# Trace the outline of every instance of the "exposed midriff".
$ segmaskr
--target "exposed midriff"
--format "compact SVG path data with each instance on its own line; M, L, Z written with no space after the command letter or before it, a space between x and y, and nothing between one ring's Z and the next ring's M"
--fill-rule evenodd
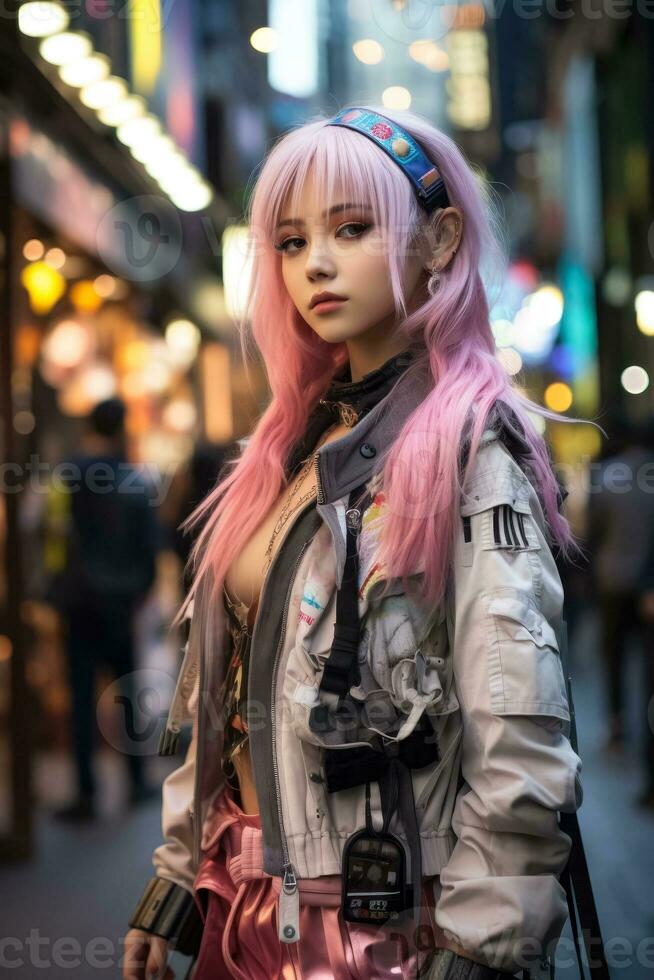
M223 767L230 784L240 795L240 807L248 814L258 813L259 809L254 783L248 741L246 702L251 640L256 622L260 594L265 574L265 554L272 534L287 499L300 477L301 470L283 491L264 519L229 567L223 583L223 598L231 641L230 657L227 667L224 694L227 712L223 756ZM315 469L311 467L298 487L292 505L294 509L298 500L315 485ZM339 424L332 427L319 441L313 452L320 446L340 438L349 431L347 426ZM273 559L293 520L293 511L275 539L272 552Z

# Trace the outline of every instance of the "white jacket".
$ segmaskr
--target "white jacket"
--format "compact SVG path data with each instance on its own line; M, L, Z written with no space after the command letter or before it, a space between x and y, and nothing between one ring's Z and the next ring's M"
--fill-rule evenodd
M532 954L535 963L559 936L567 916L565 892L558 879L569 854L570 838L559 829L557 811L574 812L582 803L581 760L570 745L570 716L560 652L563 589L547 540L544 516L535 489L492 429L485 431L463 499L448 599L427 614L394 581L389 595L379 601L379 577L370 576L370 556L385 513L382 491L364 513L359 545L360 686L371 711L357 736L364 744L393 714L401 724L397 737L406 738L424 712L430 719L440 752L439 761L411 771L420 836L423 875L439 875L435 920L470 954L495 968L516 972ZM415 392L384 406L383 400L343 437L318 451L319 497L295 516L264 581L251 650L248 717L254 778L261 810L265 870L288 880L340 873L344 840L364 825L364 785L328 794L324 782L324 743L307 725L334 632L336 590L344 573L346 509L349 491L371 473L375 447L392 439L417 396ZM164 781L162 822L165 842L154 851L155 872L191 890L202 851L202 831L209 805L224 786L220 763L224 721L216 698L224 673L227 631L219 584L213 593L206 579L195 596L188 643L168 719L168 733L174 735L186 720L194 719L193 736L185 762ZM382 817L377 784L372 784L373 821L380 827ZM403 838L403 828L394 820L389 829Z

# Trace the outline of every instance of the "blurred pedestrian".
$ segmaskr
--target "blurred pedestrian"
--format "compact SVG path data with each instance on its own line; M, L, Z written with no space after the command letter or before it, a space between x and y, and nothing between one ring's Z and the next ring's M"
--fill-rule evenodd
M58 572L51 579L46 598L59 609L63 619L72 703L72 733L78 785L76 799L54 814L62 819L89 819L96 815L96 781L91 762L96 731L95 679L98 668L107 666L117 679L125 712L124 748L130 783L130 804L136 804L159 793L145 783L142 757L127 738L128 714L135 704L133 623L134 613L154 583L158 533L151 489L136 468L127 461L125 447L125 406L119 398L113 398L100 402L88 417L82 452L59 466L63 477L49 495L48 509L65 545Z
M602 651L606 680L608 718L606 747L611 751L622 751L626 737L624 675L628 640L634 635L641 648L645 649L645 625L639 600L654 541L654 452L646 428L629 424L625 418L616 418L608 433L616 440L615 451L601 462L591 485L589 503L589 543L594 581L600 619Z

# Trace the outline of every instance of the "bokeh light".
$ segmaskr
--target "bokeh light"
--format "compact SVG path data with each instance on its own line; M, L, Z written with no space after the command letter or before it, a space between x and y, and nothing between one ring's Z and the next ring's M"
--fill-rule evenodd
M254 31L250 37L250 44L255 50L261 53L271 53L278 45L279 39L276 31L269 27L261 27Z
M649 385L649 377L646 371L642 366L636 365L632 365L624 369L621 375L621 382L624 390L630 394L639 394L645 391Z
M375 65L381 62L384 57L384 50L381 44L377 40L367 38L361 39L353 43L352 48L354 54L357 59L364 64L369 65Z
M573 402L573 393L569 385L563 382L553 382L547 386L544 395L544 400L547 407L556 412L562 413L568 410L571 406Z
M68 13L60 4L43 0L35 0L22 4L18 10L18 23L19 29L24 35L37 38L52 35L64 30L68 26L69 18Z

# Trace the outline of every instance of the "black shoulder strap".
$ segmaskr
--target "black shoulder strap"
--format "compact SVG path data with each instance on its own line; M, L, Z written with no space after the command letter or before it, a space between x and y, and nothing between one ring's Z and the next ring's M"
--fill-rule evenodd
M346 514L346 557L341 586L337 591L336 604L336 618L334 636L329 656L325 664L319 690L336 696L340 698L345 696L352 685L359 682L357 657L360 632L358 609L358 558L357 541L363 512L370 498L367 492L356 508L354 504L366 489L366 484L362 484L350 492Z
M579 968L580 977L584 978L584 969L580 938L584 945L589 974L593 980L610 980L610 974L606 960L600 924L594 899L577 813L560 813L560 828L571 837L572 842L569 860L560 878L565 890Z
M570 919L581 978L585 975L580 938L584 945L588 969L592 980L610 980L610 974L605 956L604 945L577 813L559 812L559 827L572 838L569 860L559 878L565 889ZM574 751L578 753L577 729L570 674L568 668L567 621L562 618L560 640L562 662L565 674L571 720L570 729L570 740ZM591 950L591 944L596 945L596 950Z

